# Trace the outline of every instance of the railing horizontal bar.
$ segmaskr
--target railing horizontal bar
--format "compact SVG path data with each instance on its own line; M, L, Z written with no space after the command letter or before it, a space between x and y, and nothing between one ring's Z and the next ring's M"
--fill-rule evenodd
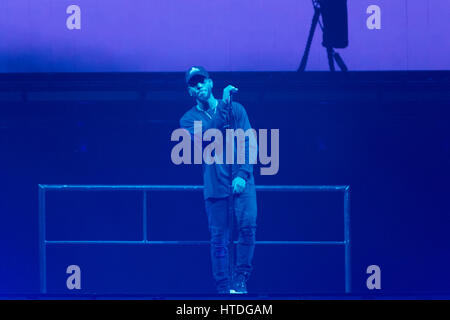
M256 241L256 244L261 244L266 245L264 244L271 245L343 245L346 243L343 241Z
M75 241L65 240L46 240L45 243L48 244L106 244L143 245L209 245L211 241L132 241L110 240L87 240ZM346 241L256 241L255 244L268 245L344 245ZM237 244L239 242L236 241L233 243Z
M141 245L146 244L144 241L140 240L141 241L111 240L46 240L45 243L48 244L124 244L137 245Z
M203 190L203 185L50 185L40 184L39 187L43 189L54 190L66 190L89 191L109 191L118 190L122 191L127 190L154 191L199 191ZM346 185L333 186L329 185L302 186L300 185L280 185L276 186L260 185L255 187L257 191L334 191L344 191L349 187Z

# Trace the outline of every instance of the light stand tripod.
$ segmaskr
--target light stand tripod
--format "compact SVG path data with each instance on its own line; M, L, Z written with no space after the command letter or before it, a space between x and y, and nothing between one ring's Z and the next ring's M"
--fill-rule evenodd
M311 45L318 22L323 33L325 31L323 26L319 19L322 14L321 0L313 0L314 13L309 33L307 42L303 56L299 67L297 71L301 72L305 71L306 66L310 50ZM334 51L334 47L329 44L326 44L327 55L330 71L335 72L335 66L334 62L336 61L341 71L348 71L348 69L340 55Z

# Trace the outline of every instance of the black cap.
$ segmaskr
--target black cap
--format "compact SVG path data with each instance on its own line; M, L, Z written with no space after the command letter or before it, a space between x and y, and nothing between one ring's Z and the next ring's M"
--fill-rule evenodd
M204 68L200 66L192 66L186 73L186 83L189 84L189 82L193 77L198 76L202 76L206 78L209 78L209 75L205 68Z

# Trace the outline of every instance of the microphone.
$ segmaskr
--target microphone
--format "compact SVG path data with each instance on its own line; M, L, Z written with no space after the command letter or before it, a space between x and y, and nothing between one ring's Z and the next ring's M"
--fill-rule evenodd
M225 128L233 128L234 126L234 122L232 110L232 95L238 92L238 89L230 85L224 90L228 90L229 97L227 100L229 101L225 101L225 107L227 111L227 123L225 126Z
M232 91L230 91L230 94L228 102L226 105L227 105L227 108L231 114L232 105L233 97L234 92Z
M228 114L228 127L234 129L234 123L235 121L232 109L233 96L236 92L237 94L237 87L236 89L230 90L230 92L229 103L227 104Z
M230 90L229 93L230 97L229 98L229 102L227 104L230 108L231 106L234 93L235 95L238 91L238 89L236 88L234 88Z

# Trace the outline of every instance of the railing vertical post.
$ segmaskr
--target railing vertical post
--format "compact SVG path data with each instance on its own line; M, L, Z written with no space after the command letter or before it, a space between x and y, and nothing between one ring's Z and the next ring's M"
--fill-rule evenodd
M351 253L350 230L350 188L351 187L347 186L344 191L344 228L345 250L345 293L351 293Z
M47 291L47 282L46 275L47 277L46 262L46 242L45 209L46 211L45 204L45 194L46 192L43 186L39 185L38 200L39 228L39 248L40 256L39 254L40 260L39 262L40 266L40 292L45 294Z
M144 191L143 194L143 232L143 242L147 242L148 241L147 230L147 191Z

